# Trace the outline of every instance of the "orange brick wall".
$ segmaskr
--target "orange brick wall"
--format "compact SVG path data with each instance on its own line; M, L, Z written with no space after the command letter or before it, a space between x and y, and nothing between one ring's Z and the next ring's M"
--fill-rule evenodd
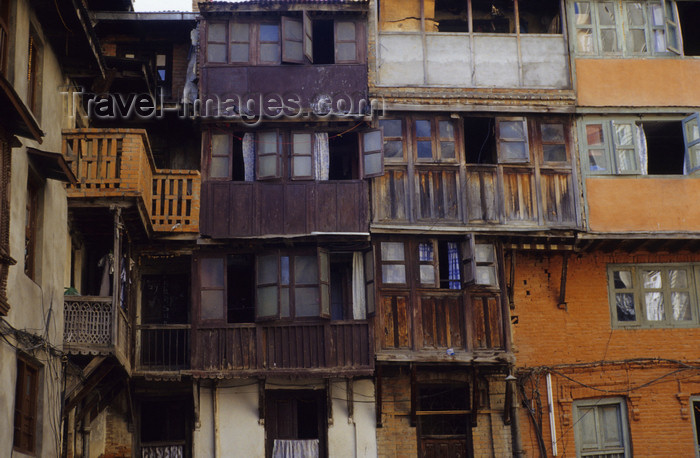
M127 401L123 392L106 410L107 414L106 423L106 443L103 458L130 458L132 455L132 434L129 430L129 425L127 421L128 416Z
M410 372L407 366L383 371L382 380L382 427L377 429L377 440L378 458L404 458L418 456L418 441L416 427L410 426L411 401ZM477 421L477 427L472 428L472 437L474 457L502 457L511 456L511 426L503 424L503 412L505 397L505 388L504 375L487 376L489 388L489 406L480 406ZM471 375L469 368L460 374L452 372L448 374L437 371L419 373L418 380L457 380L469 382Z
M514 347L519 375L531 374L525 390L532 403L539 398L542 406L543 439L551 455L551 446L545 377L549 369L554 371L552 381L559 456L575 456L572 402L578 399L618 396L624 398L628 413L629 429L634 456L693 456L692 414L688 405L688 397L700 394L700 370L666 361L621 362L640 358L682 360L700 368L700 328L680 329L612 329L607 286L607 264L614 263L700 262L700 255L687 253L675 254L631 254L616 252L573 255L569 258L566 295L568 310L557 309L561 275L562 255L517 254L514 298L517 323L513 325ZM520 419L523 444L528 456L539 456L535 430L525 411L521 409Z

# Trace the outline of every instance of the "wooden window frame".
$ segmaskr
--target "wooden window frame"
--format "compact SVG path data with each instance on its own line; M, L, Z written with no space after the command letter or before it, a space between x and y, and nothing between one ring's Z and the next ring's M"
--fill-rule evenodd
M38 407L40 366L23 355L18 354L17 359L17 370L15 390L14 427L13 445L13 449L18 452L34 455L37 451L36 446L38 422Z
M289 134L290 139L289 146L290 180L314 180L316 175L315 172L315 158L318 153L315 146L315 133L306 131L291 131ZM309 150L308 154L298 154L296 151L295 135L306 136L309 142ZM310 173L306 175L297 174L295 164L297 163L294 159L308 157L310 161Z
M409 241L401 240L383 240L379 242L379 249L376 250L376 265L379 266L379 281L383 288L406 288L410 286L410 281L411 275L409 257L412 253ZM396 243L403 245L403 260L384 260L381 245L386 243L392 244ZM385 266L398 265L402 265L404 268L404 283L394 282L385 282L384 267Z
M282 64L282 41L283 43L282 34L282 28L281 19L277 21L262 20L254 23L256 27L253 27L256 46L255 47L255 64L259 66L279 65ZM279 48L279 58L274 61L264 61L262 58L262 46L265 45L275 44L276 43ZM278 41L263 41L261 36L262 26L276 26L278 30Z
M253 32L252 34L253 25L251 22L247 21L229 20L227 26L227 61L229 64L240 65L249 65L254 55L254 42L252 38ZM233 61L231 54L231 46L235 44L236 45L246 44L248 48L248 59L245 61ZM232 28L235 24L244 24L248 26L248 41L234 41L233 37Z
M229 29L229 21L223 21L218 20L214 21L207 21L206 26L206 38L204 42L206 47L204 55L206 64L209 65L225 65L229 63L229 38L230 34ZM225 57L223 61L209 61L209 44L215 44L222 45L226 46ZM215 24L220 24L224 25L225 29L225 36L224 41L214 41L210 40L209 35L211 26Z
M282 176L282 169L283 143L280 138L280 133L278 129L269 130L256 132L254 141L256 146L255 150L256 174L256 180L261 181L280 179ZM261 156L275 156L277 161L276 166L276 172L271 175L261 175ZM276 141L276 152L268 152L262 153L259 147L262 143L261 138L261 134L274 134Z
M612 327L616 329L641 329L691 328L700 326L700 314L698 310L698 299L700 295L700 263L640 263L636 264L609 264L607 268L609 301ZM664 304L664 320L647 320L644 299L645 292L658 292L662 293ZM675 292L687 292L689 296L689 307L691 315L691 320L673 320L671 295ZM618 321L616 298L616 293L625 294L633 294L635 321ZM642 272L646 270L658 270L662 272L662 287L658 289L643 287ZM687 288L671 288L668 279L668 270L686 270L688 284ZM619 271L631 271L632 288L615 288L614 274Z
M209 153L206 158L206 179L210 181L230 181L232 178L232 167L233 159L232 155L233 145L233 139L231 134L218 132L210 131L207 138L209 142L208 149ZM226 157L228 162L228 170L226 176L221 176L213 177L211 174L211 167L214 158L223 158ZM228 152L225 154L215 154L213 137L219 135L228 137Z
M533 159L530 144L530 135L528 118L524 117L496 117L495 120L496 125L495 136L497 155L497 160L498 164L522 166L533 165ZM502 144L507 144L510 143L523 143L526 149L527 159L524 160L508 158L503 157ZM522 123L524 138L512 138L501 135L501 124L505 122L517 122Z
M13 45L14 40L11 38L10 17L10 0L3 0L0 4L0 73L6 75L8 70L9 62L10 49Z
M420 240L416 242L414 247L416 264L417 265L416 274L416 281L419 288L439 288L440 283L439 266L439 261L438 244L436 239L429 239L425 240ZM433 279L433 283L424 283L422 280L422 267L432 267ZM430 245L432 252L432 259L424 261L420 259L421 245L425 245Z
M405 164L407 161L407 143L408 139L406 125L406 118L401 117L397 118L388 118L379 120L379 128L382 129L382 133L385 146L384 147L385 154L384 157L384 162L392 164ZM386 156L386 143L391 141L401 142L401 148L402 154L401 158L391 158ZM401 126L401 136L388 136L381 121L398 121Z
M301 64L305 63L305 58L306 58L304 46L305 40L306 38L304 18L294 18L287 16L282 16L280 20L281 50L281 63L292 63ZM298 43L301 50L301 54L299 58L289 57L285 57L285 51L289 45L288 43ZM298 40L287 37L287 30L291 24L297 24L301 29L301 36Z
M575 400L572 406L574 422L574 434L575 440L576 456L582 456L585 452L587 457L590 453L600 456L609 452L614 452L616 451L604 448L583 451L581 444L582 440L580 428L581 428L581 418L579 409L586 408L593 408L596 416L600 407L615 405L618 406L620 414L619 423L621 433L622 451L624 458L629 458L631 455L629 428L626 403L624 399L620 397L614 397L610 398L603 398L579 400ZM597 427L596 432L600 439L600 429ZM600 421L596 421L596 425L600 425Z
M571 159L572 155L571 148L571 139L570 124L563 120L546 119L536 120L534 132L535 146L538 156L541 168L562 168L571 169ZM566 157L564 161L545 161L544 150L545 145L564 145ZM563 130L564 138L562 142L549 141L545 141L542 132L542 128L546 125L561 125Z
M384 175L384 148L383 129L366 129L358 132L359 155L360 179L378 177ZM379 140L377 143L380 149L369 149L366 138L366 137L373 135L379 135ZM374 171L368 171L368 160L373 156L378 156L379 169Z
M361 47L362 43L361 36L361 28L358 22L354 20L344 20L336 19L333 24L334 36L334 60L335 64L352 64L360 62L360 57L362 54ZM338 28L341 23L350 23L354 25L355 33L354 40L340 40L338 32ZM351 42L355 47L355 57L352 59L347 59L343 60L339 59L339 55L338 48L340 44L346 44Z
M223 323L227 323L227 266L225 254L203 253L198 256L195 260L197 267L196 273L197 283L197 297L199 306L198 314L199 322L208 324ZM218 287L212 286L204 286L202 280L203 260L218 259L222 264L222 285ZM212 318L204 318L202 313L203 309L203 302L202 293L205 291L222 291L222 296L221 313L220 317Z

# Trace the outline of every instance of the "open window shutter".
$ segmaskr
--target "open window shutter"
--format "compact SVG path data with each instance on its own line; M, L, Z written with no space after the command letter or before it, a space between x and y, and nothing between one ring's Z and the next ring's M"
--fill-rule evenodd
M668 51L679 55L682 54L683 45L682 44L682 37L680 31L676 4L672 1L666 0L662 0L664 12L665 20L666 47Z
M303 46L303 51L304 55L308 60L309 62L313 63L313 25L307 11L303 11L303 35L304 39Z
M330 258L328 250L322 248L318 248L319 276L320 309L320 316L324 318L330 318L330 299L331 295L330 290Z
M305 35L303 23L301 20L285 17L281 17L282 33L282 62L291 63L304 63L304 45Z
M461 244L462 267L463 273L462 277L464 285L472 285L475 281L475 273L476 269L474 253L475 249L474 244L474 238L472 235L468 235L466 239Z
M430 240L426 242L422 242L417 245L418 251L418 262L419 266L418 271L418 280L421 287L439 287L438 251L437 243L433 240Z
M280 266L278 253L268 253L257 257L256 262L256 318L260 320L271 319L278 319L280 316Z
M380 176L384 174L384 164L383 157L384 153L383 144L384 146L382 129L369 129L359 133L360 137L361 163L362 178L367 178Z
M624 122L610 121L614 159L617 173L622 174L637 174L640 172L639 167L639 155L636 136L636 125L632 122Z
M216 321L221 322L226 320L226 269L225 257L221 256L200 256L195 259L199 290L199 320L209 322Z
M686 174L696 173L700 168L700 113L697 112L682 120L684 142L685 146L685 168Z
M369 316L374 314L376 310L375 302L374 259L374 254L372 250L364 253L364 265L365 283L367 314Z
M315 135L310 133L292 132L291 153L291 179L295 179L314 180L314 145Z
M261 131L256 134L256 147L255 149L257 157L256 166L257 176L257 180L276 179L281 177L280 144L278 130L272 130L270 131Z
M496 132L498 159L499 163L525 163L530 162L530 154L529 149L527 120L522 118L496 118Z

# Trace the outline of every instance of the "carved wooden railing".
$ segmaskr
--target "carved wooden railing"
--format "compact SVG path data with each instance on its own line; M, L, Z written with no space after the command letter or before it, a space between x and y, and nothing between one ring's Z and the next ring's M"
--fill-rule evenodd
M270 324L245 324L197 329L193 337L196 347L192 370L203 371L276 371L292 370L296 371L329 369L335 371L370 371L373 365L370 349L370 331L368 321L355 321Z
M76 296L64 296L64 347L69 353L92 354L115 354L125 365L128 360L131 331L127 315L121 307L114 309L112 297Z
M145 129L76 129L63 132L63 153L71 165L72 169L78 180L78 184L69 187L68 192L69 197L102 198L124 198L131 197L139 199L148 214L150 227L157 232L178 232L197 233L199 229L199 199L201 182L199 170L156 170Z
M167 371L187 369L190 365L190 324L180 325L138 325L138 352L139 358L137 367L141 370Z
M156 443L142 444L141 449L141 458L185 458L185 441L169 441L166 443Z

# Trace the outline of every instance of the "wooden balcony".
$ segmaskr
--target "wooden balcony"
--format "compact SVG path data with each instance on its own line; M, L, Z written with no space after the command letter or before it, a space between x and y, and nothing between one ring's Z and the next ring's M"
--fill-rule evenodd
M179 324L177 325L137 325L137 351L138 359L136 365L136 370L146 372L166 372L186 370L190 368L190 324Z
M472 294L466 298L462 292L448 292L422 293L417 296L413 307L408 293L400 294L382 293L378 312L376 349L378 361L454 361L488 360L506 353L506 329L503 322L499 295L490 293ZM454 355L447 355L447 349L454 350Z
M130 367L129 361L131 334L131 327L125 311L120 307L114 306L112 297L76 296L64 296L64 350L70 354L99 355L114 355L126 369Z
M202 199L201 234L215 238L242 237L252 237L268 235L299 235L317 232L329 232L364 233L368 231L369 198L367 181L362 180L350 180L346 181L319 181L280 183L256 182L204 182L202 189Z
M147 217L148 232L167 233L197 233L199 229L199 198L201 182L199 170L156 170L145 130L137 129L76 129L63 132L63 152L79 182L68 188L68 197L74 199L105 199L109 201L134 199Z
M372 373L374 363L371 353L371 337L369 321L323 322L268 324L245 324L200 328L194 332L193 341L195 347L192 366L193 374L201 376L272 374L299 375L368 375Z

